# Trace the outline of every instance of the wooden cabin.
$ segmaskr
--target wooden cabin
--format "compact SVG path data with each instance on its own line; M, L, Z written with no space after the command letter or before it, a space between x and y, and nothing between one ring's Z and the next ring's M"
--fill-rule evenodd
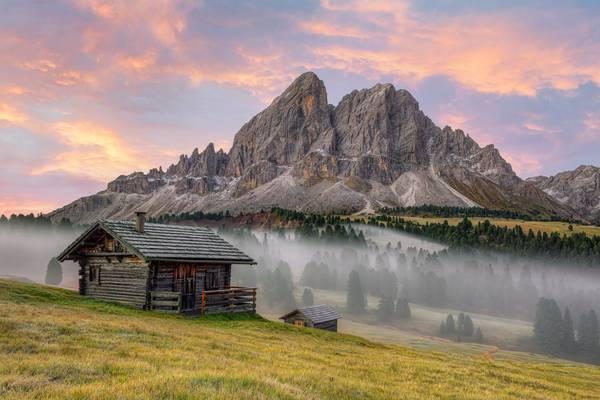
M81 295L129 305L145 309L191 314L202 314L224 312L255 312L256 288L231 287L231 264L256 264L254 260L227 242L211 230L203 227L145 223L145 213L137 212L135 221L121 221L101 219L90 227L57 257L59 261L72 260L79 262L79 291Z
M285 323L293 324L297 326L305 326L337 332L337 320L343 317L339 314L338 314L336 310L326 305L317 305L298 309L297 309L281 317Z

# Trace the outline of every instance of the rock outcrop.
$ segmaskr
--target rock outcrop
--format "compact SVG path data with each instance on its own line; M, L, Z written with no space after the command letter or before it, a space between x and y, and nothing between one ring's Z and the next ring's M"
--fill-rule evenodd
M75 222L90 222L99 217L128 218L137 208L144 208L152 215L203 210L208 212L229 211L233 213L266 209L274 206L315 211L371 211L383 206L401 206L425 204L472 206L575 215L569 206L549 196L536 186L519 178L493 145L481 147L464 132L447 127L440 129L421 111L415 98L406 90L396 90L392 84L381 84L345 95L336 107L329 104L324 84L313 72L307 72L299 77L264 110L248 121L239 131L228 154L210 144L201 153L196 148L190 156L182 155L177 163L165 169L153 169L147 174L136 172L127 176L121 176L109 183L105 191L78 200L50 214L53 219L65 217Z
M540 176L527 179L527 181L533 184L540 189L563 204L567 205L575 210L579 213L595 223L600 224L600 168L590 165L582 165L572 171L564 171L550 177Z

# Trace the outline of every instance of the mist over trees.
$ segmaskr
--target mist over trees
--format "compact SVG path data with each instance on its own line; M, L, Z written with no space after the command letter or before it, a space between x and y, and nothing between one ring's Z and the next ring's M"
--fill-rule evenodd
M382 215L370 217L368 223L372 225L389 227L404 232L415 234L444 242L457 247L463 247L485 248L504 251L509 251L524 256L535 256L554 260L569 259L571 263L578 263L586 265L600 265L600 235L589 236L584 233L576 233L561 236L558 232L548 233L539 231L535 234L530 228L526 234L519 224L512 228L494 225L488 220L474 224L466 216L455 226L449 225L446 220L442 223L429 223L424 225L398 217Z
M4 214L0 215L0 229L6 228L15 230L28 231L52 230L65 231L70 231L74 229L69 219L63 218L58 223L54 223L47 217L41 214L35 215L32 213L28 214L11 214L8 218Z
M439 331L440 335L453 338L458 341L466 340L481 343L483 342L483 334L480 327L476 328L470 315L463 313L459 313L456 319L452 314L448 314L445 320L441 321Z
M365 296L363 292L360 276L356 270L350 272L348 279L348 286L346 308L351 313L359 313L364 312L367 304Z
M57 260L53 259L82 231L82 227L73 227L69 220L64 219L58 223L52 223L49 218L42 215L32 215L14 214L9 217L0 216L0 276L28 280L40 283L45 283L73 288L78 287L77 264L70 262L66 262L61 265Z
M530 321L536 326L536 341L543 351L574 354L598 350L598 320L596 312L600 309L600 269L580 261L593 259L594 249L589 247L589 242L548 235L527 233L512 229L499 230L484 223L474 225L468 220L451 229L440 224L426 228L434 232L428 238L449 234L452 238L435 241L394 229L397 217L372 219L370 224L347 224L338 216L281 211L279 217L286 225L276 225L274 229L253 230L251 223L237 228L221 226L217 232L257 260L258 266L233 266L232 284L259 288L257 300L260 307L281 311L289 311L299 305L309 305L322 300L323 292L333 292L340 300L339 311L375 321L403 324L424 307L457 310L452 317L440 322L448 338L467 337L469 341L484 341L484 333L477 325L477 314L481 314ZM26 275L22 260L36 267L35 280L55 284L59 276L57 264L47 262L77 235L75 229L59 235L56 225L48 225L46 219L33 216L17 216L0 220L0 234L5 233L0 242L0 252L6 261L2 274ZM62 284L77 284L76 268L63 268ZM482 240L507 245L502 251L486 244L467 246ZM39 250L44 259L27 258L32 247ZM556 247L547 254L563 254L561 260L545 255L546 246ZM220 221L230 217L217 215L210 221ZM17 246L22 246L18 257L13 256ZM573 254L571 245L579 247ZM404 221L403 229L411 225ZM572 253L573 263L567 261ZM540 298L546 299L542 307Z
M63 277L62 265L60 263L54 256L48 263L46 275L45 279L45 283L51 285L60 285L62 281Z
M302 305L306 307L313 306L314 304L314 296L312 290L309 288L304 288L302 296Z
M402 298L409 303L438 308L450 308L469 313L478 313L496 316L534 321L537 301L541 297L552 298L569 308L571 316L594 310L600 309L600 287L591 283L600 280L599 270L579 267L567 268L544 259L523 257L518 255L462 248L445 248L440 245L426 243L419 239L411 239L389 229L366 225L335 227L340 221L319 216L324 224L331 223L331 228L316 228L320 223L313 219L311 229L291 229L260 232L261 241L252 233L241 234L239 229L219 232L241 240L238 244L259 260L259 270L270 270L273 274L280 260L285 259L293 273L284 273L286 292L293 290L295 284L316 290L346 291L348 312L359 313L366 309L366 295L386 299L385 307L390 299L396 304ZM267 279L270 273L256 272L256 280L250 271L233 275L237 281L248 285L274 282L274 278ZM323 241L319 229L332 233L341 232L333 242ZM274 296L268 288L263 297L274 298L270 303L282 301L281 294ZM469 232L473 227L463 226L463 230ZM374 313L377 308L376 303L371 306ZM356 245L356 238L360 238L361 245ZM297 294L299 300L302 292Z
M571 354L582 354L588 359L596 361L600 360L600 344L599 342L600 330L598 319L594 309L581 314L576 331L574 327L569 308L566 308L562 314L558 303L554 299L540 298L537 304L534 326L534 331L535 339L539 346L546 352L553 354L558 354L562 353Z

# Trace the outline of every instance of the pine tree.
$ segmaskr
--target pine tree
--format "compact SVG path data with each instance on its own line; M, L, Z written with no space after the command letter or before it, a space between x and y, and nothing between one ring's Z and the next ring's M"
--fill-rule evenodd
M347 308L349 312L354 313L360 313L365 311L366 305L366 299L364 295L358 271L354 270L349 273L347 300Z
M475 333L475 334L474 338L477 343L483 343L484 339L481 328L479 327L478 327Z
M474 332L474 325L470 316L466 315L464 318L462 328L461 335L466 337L470 337L473 336Z
M309 288L304 288L304 290L302 296L302 302L303 306L313 306L314 304L314 298L312 290Z
M564 332L562 315L556 301L552 299L540 298L537 304L534 327L534 335L538 344L546 351L550 353L555 353L559 351L564 336Z
M465 317L464 313L459 313L458 318L457 316L456 330L459 335L461 335L463 334L464 326L464 321Z
M383 296L380 300L377 311L378 316L381 321L386 322L391 321L394 315L394 303L393 299L389 297Z
M45 279L45 283L51 285L58 285L62 282L63 276L62 266L58 260L54 256L49 262L47 266L47 270Z
M399 319L410 319L411 317L411 311L410 306L407 299L405 298L399 298L396 305L396 314Z
M574 351L575 347L575 336L573 322L568 308L565 308L563 319L563 334L561 346L564 350L570 352Z
M596 314L594 310L590 310L588 313L588 318L589 336L591 348L594 350L597 350L599 343L599 322Z
M596 351L598 346L599 334L598 329L598 321L596 313L592 310L587 313L582 315L579 322L578 327L578 339L577 343L580 349L589 353Z
M454 334L456 331L456 327L454 317L451 315L453 314L448 314L448 315L446 319L446 333L449 334Z

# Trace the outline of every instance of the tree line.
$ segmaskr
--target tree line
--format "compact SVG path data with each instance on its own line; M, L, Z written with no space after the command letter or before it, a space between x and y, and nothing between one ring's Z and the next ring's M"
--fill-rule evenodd
M291 221L298 223L301 227L306 224L311 225L310 231L328 224L334 227L352 222L392 228L407 233L423 236L449 245L454 248L482 248L512 253L517 255L542 257L557 260L566 259L581 264L599 266L600 262L600 235L588 235L584 233L575 233L568 235L555 232L550 233L538 231L537 233L530 229L526 233L519 224L512 228L495 225L488 220L475 224L465 215L480 216L510 216L510 212L471 208L423 206L414 208L450 215L454 212L465 212L463 220L456 225L451 225L446 221L440 223L430 222L422 224L397 216L384 214L370 217L365 221L361 219L350 221L347 217L331 214L319 214L274 208L270 211L287 223ZM406 207L397 210L407 210L412 208Z
M548 233L539 231L535 233L530 228L526 234L519 224L512 228L494 225L488 220L474 224L466 217L455 226L448 224L449 222L420 224L400 217L384 216L373 216L368 219L367 224L391 228L401 231L426 237L443 242L455 247L479 247L501 251L507 251L518 255L542 257L550 259L568 259L573 262L596 266L600 265L600 235L589 236L584 233L574 233L570 235L561 235L557 232Z
M385 322L401 319L410 319L412 314L407 297L396 298L390 295L382 295L378 304L376 313L380 321ZM367 299L361 283L361 279L358 271L352 270L348 277L346 308L349 313L358 314L366 312L367 306Z
M598 316L593 309L580 315L577 326L575 325L567 306L562 313L557 300L541 297L537 303L534 327L534 334L536 341L541 348L545 351L552 354L558 354L562 353L571 354L581 354L586 358L595 361L600 361L600 345L599 340L600 336Z
M454 338L459 342L465 339L470 339L482 344L484 340L482 331L480 327L475 328L474 324L470 315L463 313L459 313L456 319L450 314L441 322L439 331L442 336L449 336Z
M428 205L423 205L419 206L397 207L384 207L378 211L382 214L392 216L412 216L449 218L462 217L501 218L512 219L517 219L527 221L550 221L576 223L581 221L570 218L561 217L556 215L547 216L541 213L537 210L533 210L529 213L523 213L515 211L503 210L495 210L479 207L459 207Z
M8 218L4 214L0 215L0 228L7 228L23 230L48 230L55 229L67 231L74 229L70 219L63 217L59 222L55 223L48 217L40 213L40 214L35 215L32 213L28 214L11 214Z

